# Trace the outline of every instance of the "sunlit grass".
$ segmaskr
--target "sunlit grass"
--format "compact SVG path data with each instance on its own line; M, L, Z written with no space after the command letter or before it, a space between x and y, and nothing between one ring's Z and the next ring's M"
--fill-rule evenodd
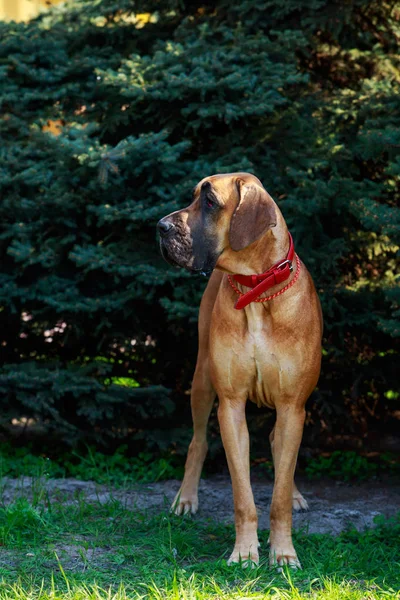
M295 544L303 567L301 571L286 571L279 573L268 565L268 531L260 531L261 565L254 570L227 566L226 561L234 541L233 527L198 518L179 518L170 514L167 507L160 513L129 510L118 501L88 503L83 493L71 498L51 498L38 488L34 503L21 498L0 507L0 600L75 600L136 599L141 598L174 600L237 599L270 599L373 600L383 598L400 598L400 516L388 520L378 519L376 528L362 533L352 530L335 538L330 535L295 533Z

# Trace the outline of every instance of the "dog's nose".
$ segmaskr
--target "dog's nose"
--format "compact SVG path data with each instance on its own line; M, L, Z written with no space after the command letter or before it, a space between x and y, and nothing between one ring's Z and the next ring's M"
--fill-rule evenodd
M161 236L161 237L165 237L168 233L171 233L174 228L174 225L169 221L162 219L158 222L157 227L159 232Z

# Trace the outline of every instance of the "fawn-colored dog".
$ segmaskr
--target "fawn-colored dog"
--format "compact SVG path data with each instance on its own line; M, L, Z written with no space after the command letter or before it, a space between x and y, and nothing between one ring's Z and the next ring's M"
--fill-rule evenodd
M249 462L249 438L245 414L246 399L276 410L277 416L270 438L275 470L275 478L270 515L270 564L300 566L292 541L292 510L307 509L307 503L294 484L294 473L305 420L305 404L319 377L321 353L322 318L319 300L309 273L294 251L293 243L280 210L255 176L247 173L234 173L206 177L196 187L191 205L164 217L158 224L162 254L168 262L195 272L212 273L200 305L199 324L199 348L191 395L194 435L189 448L182 485L172 506L177 515L198 510L198 484L207 450L206 431L208 419L216 394L219 399L218 416L222 438L233 486L236 539L229 563L241 562L245 565L258 562L257 514L250 483Z

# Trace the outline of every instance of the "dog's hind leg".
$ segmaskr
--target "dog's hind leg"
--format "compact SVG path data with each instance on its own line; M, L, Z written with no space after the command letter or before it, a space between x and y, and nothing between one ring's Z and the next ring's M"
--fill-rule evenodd
M307 502L303 496L299 491L294 481L293 482L293 486L292 505L294 510L299 511L303 510L306 511L310 509ZM279 462L280 449L276 447L275 440L275 424L269 437L272 455L275 469L276 469Z
M195 514L198 508L198 487L202 468L208 448L207 441L207 426L209 417L216 395L210 379L209 358L209 332L212 310L219 289L222 273L214 271L201 301L199 317L199 348L197 362L192 384L191 395L191 406L193 422L193 437L189 447L185 468L184 479L170 509L178 515L190 513Z

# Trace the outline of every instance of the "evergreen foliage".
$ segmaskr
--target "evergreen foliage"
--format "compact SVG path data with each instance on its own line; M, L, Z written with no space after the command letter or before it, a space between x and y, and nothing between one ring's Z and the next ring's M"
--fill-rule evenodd
M396 429L400 406L395 384L398 355L400 294L396 272L400 241L400 196L399 13L393 1L274 0L229 2L70 0L27 24L0 23L1 140L0 161L1 224L0 243L1 402L3 426L21 416L36 418L66 442L124 436L145 441L148 447L166 448L189 437L188 391L196 354L196 317L205 281L169 267L160 258L154 224L166 214L188 204L192 187L203 177L215 172L254 171L278 202L294 236L296 248L314 276L325 316L324 362L320 383L309 404L308 442L320 445L342 435L362 436ZM253 412L251 424L265 441L265 413ZM318 435L328 428L329 436Z

